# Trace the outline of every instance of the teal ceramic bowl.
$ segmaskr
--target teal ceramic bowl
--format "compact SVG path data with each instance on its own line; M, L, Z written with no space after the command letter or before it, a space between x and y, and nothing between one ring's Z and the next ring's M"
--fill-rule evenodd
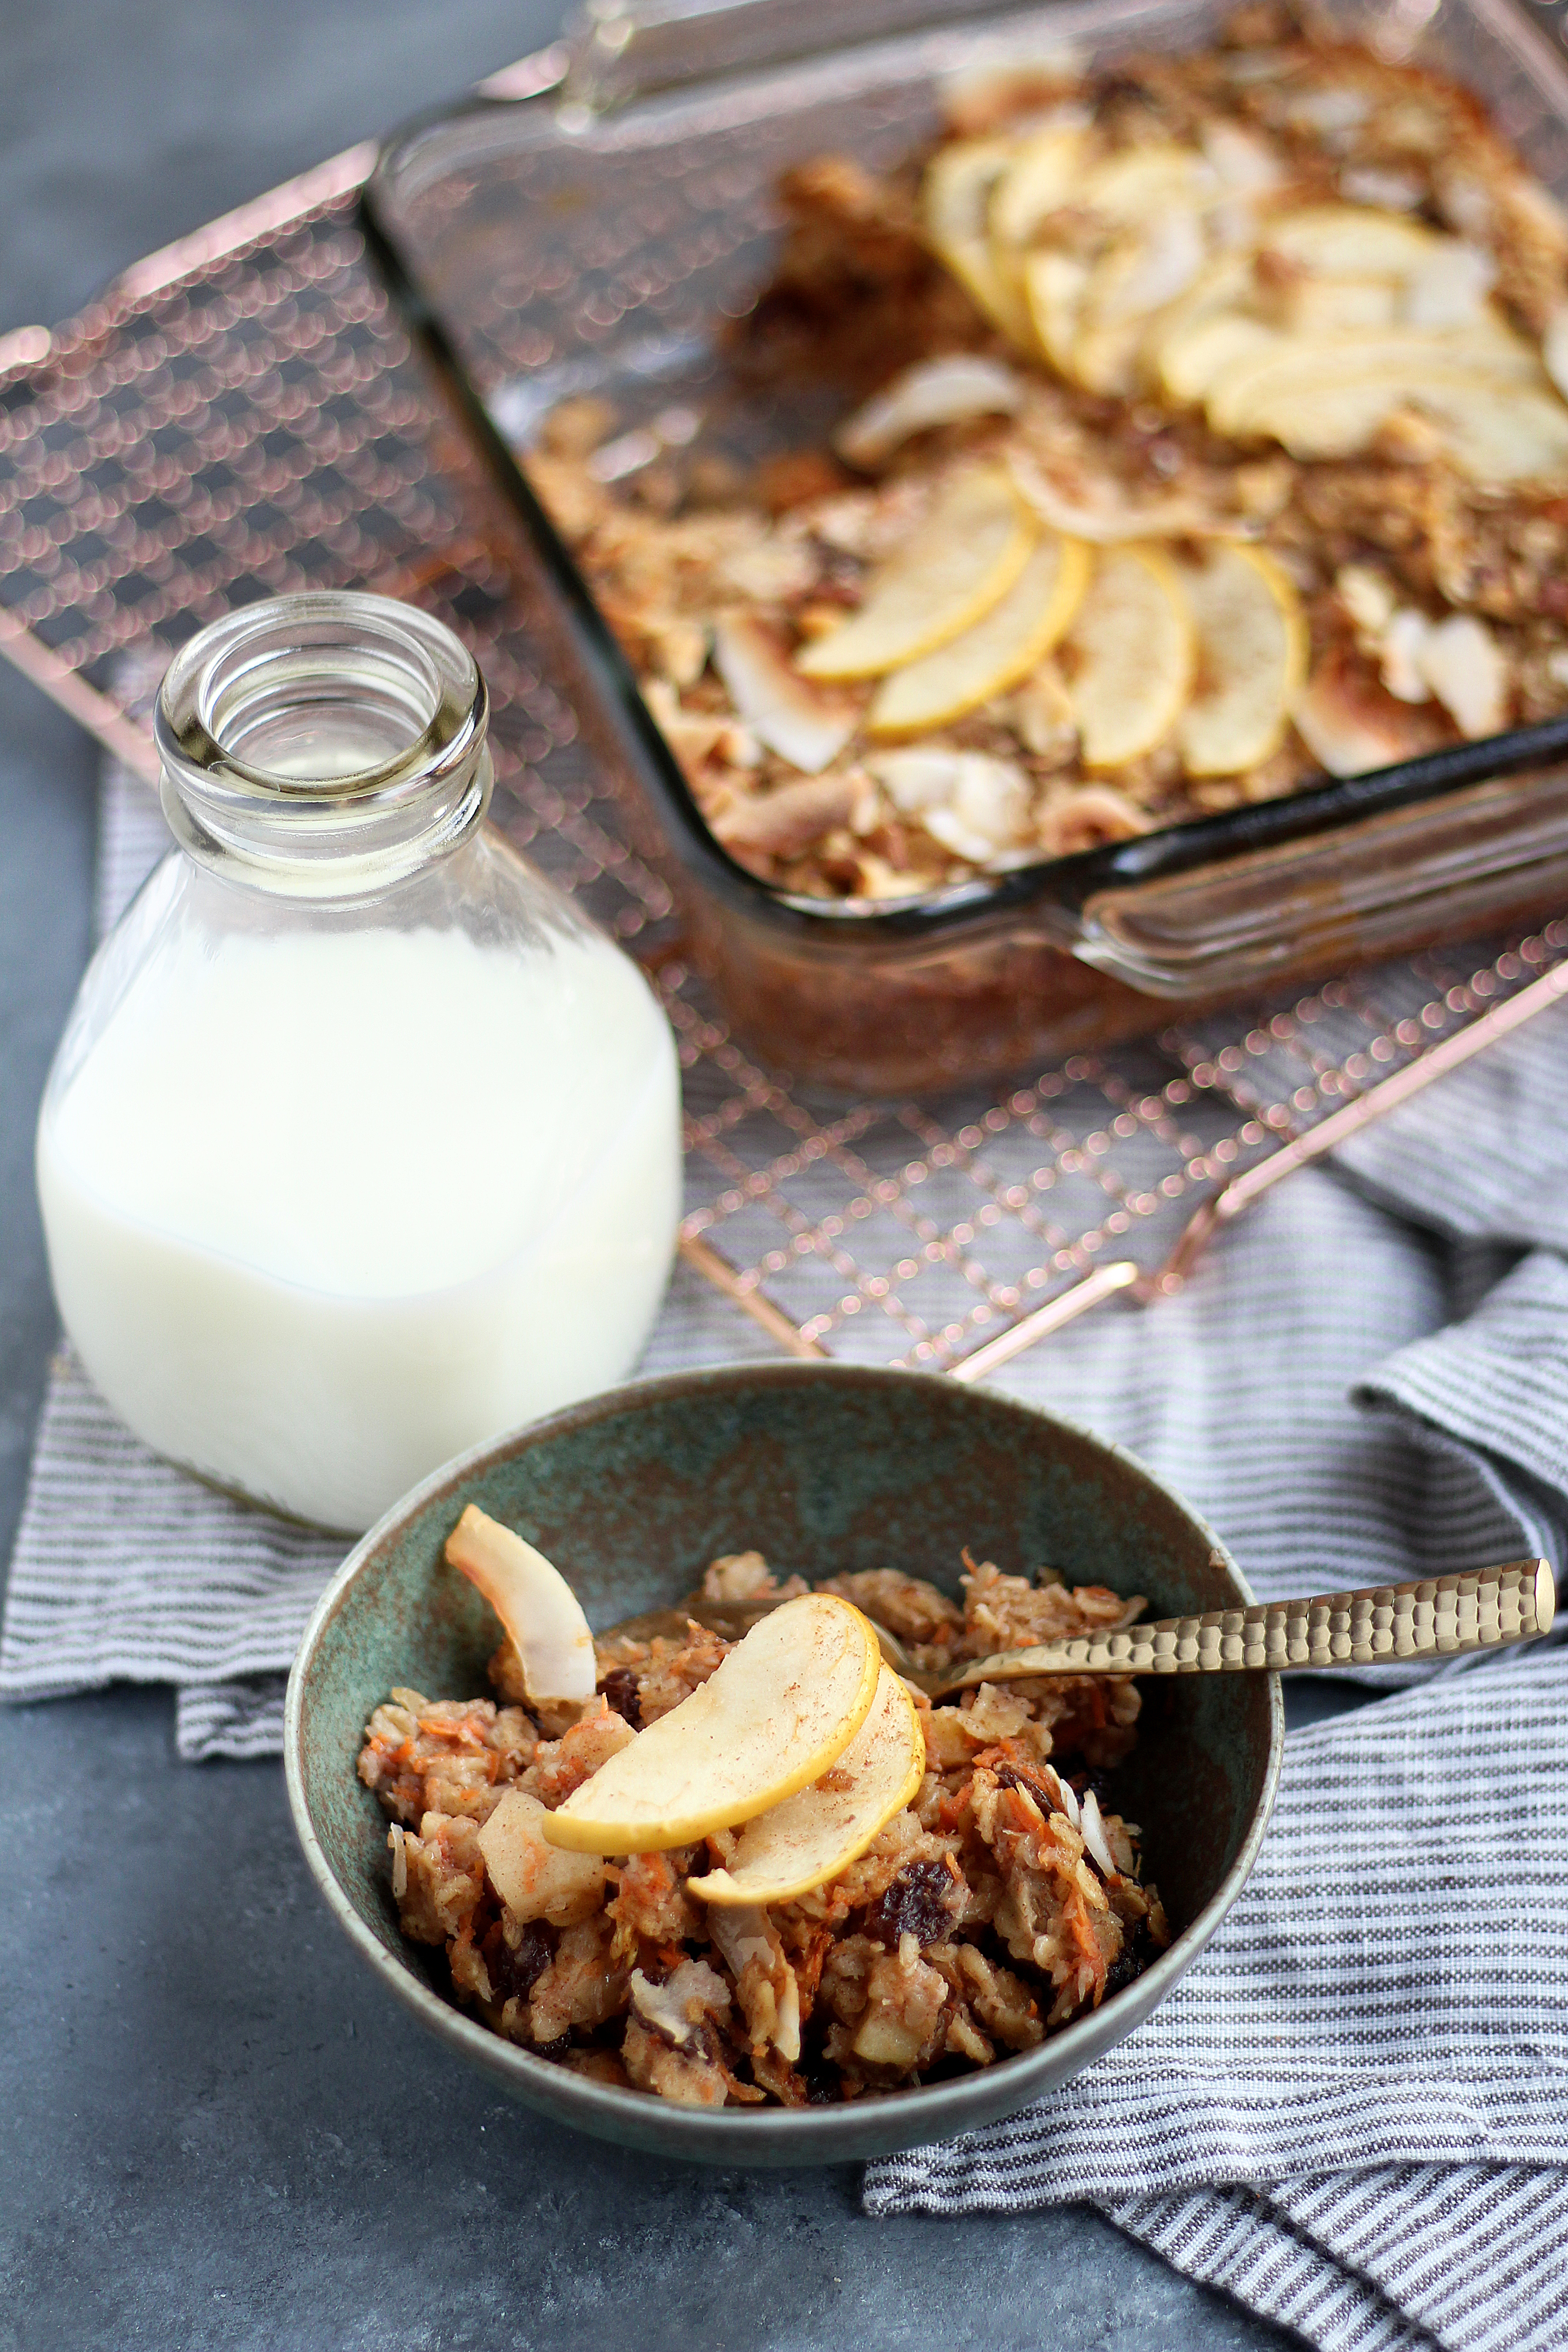
M594 2135L659 2154L743 2165L845 2161L942 2138L1007 2115L1078 2074L1145 2020L1212 1936L1245 1882L1263 1836L1280 1766L1284 1718L1278 1677L1238 1674L1147 1682L1139 1745L1117 1781L1118 1803L1143 1827L1146 1861L1176 1931L1170 1948L1139 1979L1033 2051L937 2085L833 2107L689 2109L586 2080L501 2040L459 2010L443 1986L445 1958L403 1940L390 1895L384 1816L354 1771L365 1721L395 1684L443 1696L481 1694L498 1629L487 1604L441 1558L445 1538L468 1502L516 1527L568 1574L595 1627L679 1598L715 1555L759 1548L780 1574L822 1575L894 1565L957 1593L963 1548L1013 1572L1051 1563L1069 1579L1144 1592L1156 1617L1243 1604L1251 1598L1237 1566L1205 1523L1132 1456L1073 1424L939 1376L831 1365L790 1364L699 1371L617 1390L466 1454L414 1489L354 1549L316 1608L289 1681L285 1736L289 1799L308 1864L331 1912L382 1982L452 2049L529 2107Z

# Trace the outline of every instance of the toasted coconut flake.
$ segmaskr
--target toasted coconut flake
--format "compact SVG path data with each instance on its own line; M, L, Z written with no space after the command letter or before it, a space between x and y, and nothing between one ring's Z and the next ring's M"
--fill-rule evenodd
M721 1978L702 1960L683 1959L667 1979L656 1984L639 1969L632 1971L629 1994L634 2011L665 2039L679 2047L689 2042L706 2017L726 2017L731 2006L730 1993Z
M1070 1784L1062 1774L1050 1768L1052 1780L1056 1788L1058 1808L1076 1829L1081 1826L1081 1812L1079 1800Z
M529 1699L584 1703L594 1696L596 1673L593 1638L580 1603L559 1570L519 1535L468 1504L447 1539L444 1552L447 1562L468 1579L492 1605L518 1651Z
M1431 699L1431 688L1424 669L1424 658L1430 625L1425 615L1407 606L1393 612L1383 627L1379 642L1380 666L1384 686L1400 701L1415 705Z
M1428 631L1420 661L1429 687L1468 740L1479 740L1500 730L1506 721L1508 675L1503 655L1484 623L1473 614L1454 614Z
M1092 1788L1086 1790L1081 1802L1079 1826L1088 1852L1106 1875L1113 1877L1119 1874L1117 1864L1111 1852L1097 1797Z
M760 741L805 774L815 776L829 766L854 731L858 716L853 703L817 692L795 671L766 625L748 615L736 614L717 622L713 634L713 662L740 718Z
M1387 766L1432 747L1433 727L1341 657L1331 656L1315 669L1297 701L1292 714L1296 729L1314 758L1333 776L1354 776Z
M835 446L851 464L871 469L900 444L919 432L986 415L1012 415L1023 404L1024 386L1015 372L998 362L980 355L959 353L913 364L854 414L835 434Z

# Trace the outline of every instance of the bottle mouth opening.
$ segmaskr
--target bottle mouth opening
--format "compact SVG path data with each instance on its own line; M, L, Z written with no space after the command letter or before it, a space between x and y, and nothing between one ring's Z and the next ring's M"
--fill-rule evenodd
M160 693L154 726L161 756L176 789L195 798L326 803L374 800L384 805L426 791L479 756L488 718L484 686L471 656L445 625L413 607L366 593L318 592L265 600L241 608L198 634L174 657Z

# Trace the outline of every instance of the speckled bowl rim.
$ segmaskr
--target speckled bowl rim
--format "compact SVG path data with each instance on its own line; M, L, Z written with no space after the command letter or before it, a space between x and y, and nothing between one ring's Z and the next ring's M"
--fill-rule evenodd
M946 2082L841 2107L695 2109L586 2079L508 2042L437 1994L373 1935L334 1874L308 1811L302 1769L303 1722L311 1670L325 1632L351 1591L410 1519L443 1496L457 1499L467 1483L501 1459L634 1409L690 1395L828 1381L852 1387L919 1381L942 1385L941 1375L857 1365L787 1362L713 1367L627 1383L458 1454L408 1492L360 1539L323 1592L307 1626L289 1679L285 1710L285 1775L291 1817L312 1879L333 1918L384 1987L427 2028L530 2108L595 2137L658 2154L724 2164L780 2166L843 2162L945 2139L1016 2112L1088 2065L1134 2030L1168 1994L1210 1939L1245 1886L1269 1822L1283 1758L1284 1712L1279 1675L1269 1675L1269 1748L1262 1783L1240 1847L1212 1897L1158 1959L1124 1990L1030 2051ZM987 1405L1034 1426L1065 1431L1173 1504L1206 1543L1245 1606L1254 1596L1226 1545L1178 1492L1129 1451L1068 1417L985 1391Z

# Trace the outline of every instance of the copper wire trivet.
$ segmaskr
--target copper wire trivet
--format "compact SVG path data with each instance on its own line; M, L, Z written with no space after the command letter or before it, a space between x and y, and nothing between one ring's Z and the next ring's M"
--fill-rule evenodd
M484 490L471 457L439 415L365 263L352 205L372 152L359 148L136 268L75 321L0 339L0 649L145 779L155 778L148 709L168 654L196 628L240 600L309 586L364 586L415 598L449 621L475 649L492 690L498 819L521 846L654 971L680 1045L688 1114L687 1260L791 1352L983 1375L1079 1312L1120 1292L1146 1302L1178 1286L1207 1235L1264 1189L1568 990L1568 922L1481 950L1436 950L1221 1021L1176 1024L1158 1038L942 1101L854 1103L784 1083L753 1065L681 962L668 890L636 851L476 513Z

